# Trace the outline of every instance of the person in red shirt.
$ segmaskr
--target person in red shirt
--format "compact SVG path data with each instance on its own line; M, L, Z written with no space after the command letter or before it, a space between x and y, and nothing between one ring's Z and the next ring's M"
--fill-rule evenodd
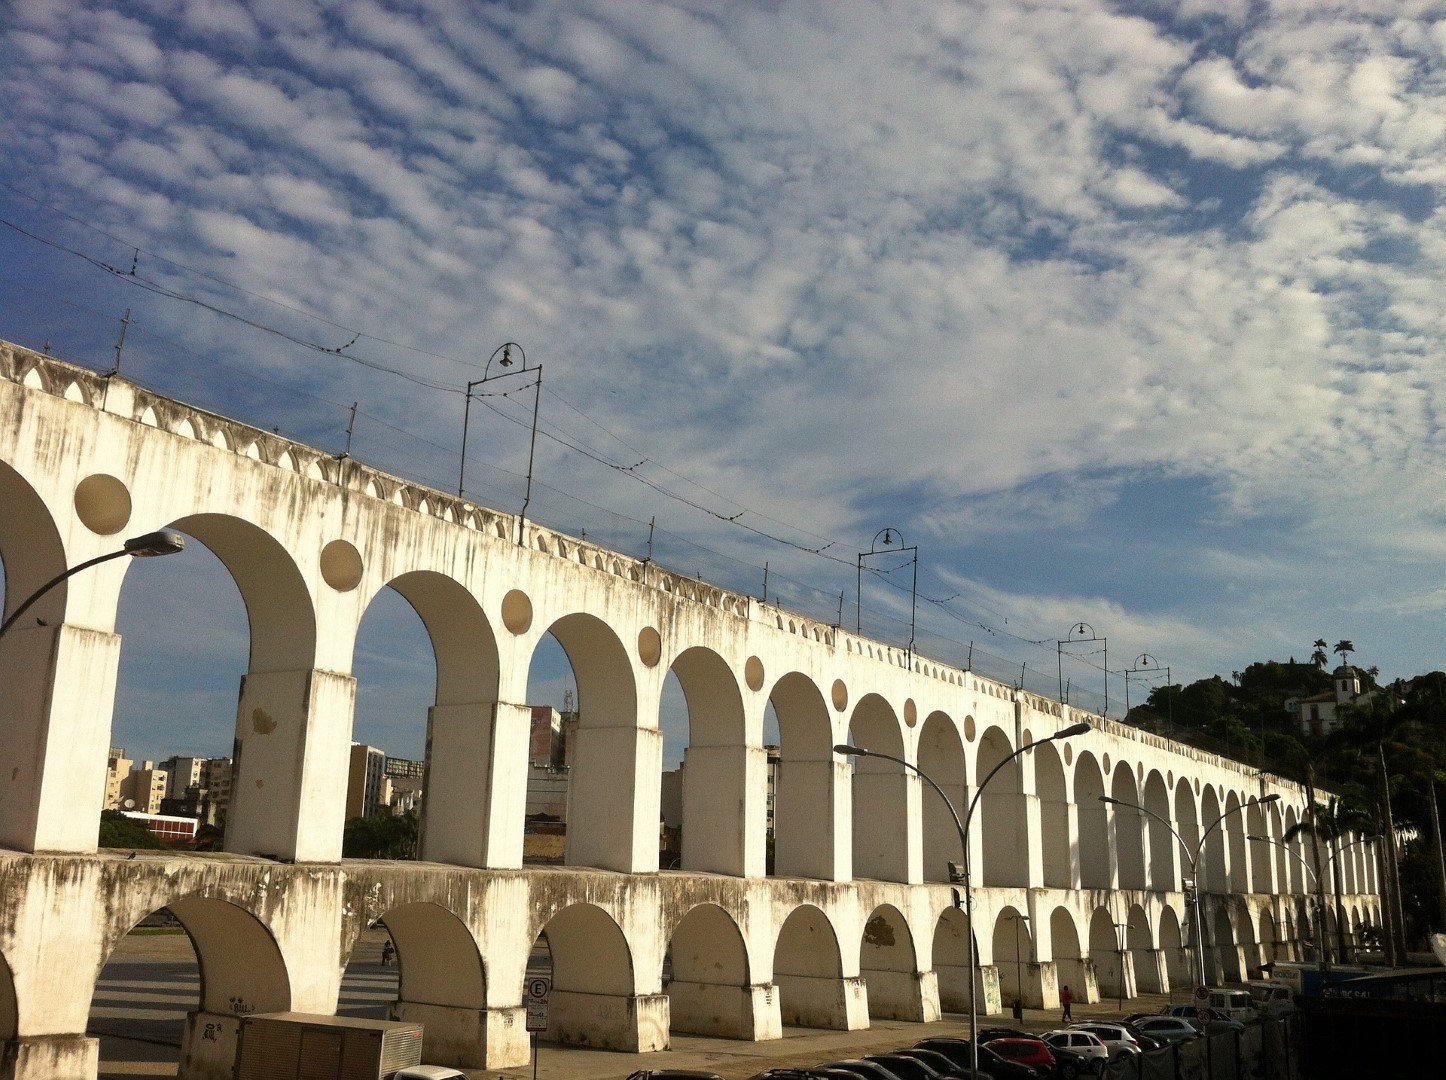
M1072 1013L1071 1009L1072 1001L1072 996L1067 984L1061 988L1060 999L1063 1009L1063 1014L1062 1021L1067 1022L1072 1020Z

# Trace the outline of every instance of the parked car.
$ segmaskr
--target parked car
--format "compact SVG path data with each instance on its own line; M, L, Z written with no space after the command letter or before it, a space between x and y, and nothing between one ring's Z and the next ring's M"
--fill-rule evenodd
M1046 1043L1034 1036L1020 1038L1003 1038L991 1040L984 1044L989 1049L1009 1060L1030 1066L1046 1076L1054 1076L1056 1072L1056 1060Z
M1106 1047L1111 1059L1127 1054L1137 1054L1141 1049L1138 1042L1125 1026L1120 1024L1097 1022L1082 1022L1071 1025L1071 1030L1078 1030L1095 1034Z
M821 1063L817 1068L825 1070L837 1070L849 1072L861 1077L865 1080L903 1080L900 1076L892 1071L883 1064L865 1059L844 1059Z
M723 1080L717 1074L706 1071L675 1069L661 1069L659 1070L642 1070L636 1071L628 1076L626 1080ZM463 1074L457 1073L463 1080L467 1080Z
M1041 1038L1054 1050L1064 1049L1080 1054L1095 1072L1103 1073L1110 1058L1109 1050L1098 1037L1088 1031L1069 1029L1046 1032Z
M951 1073L952 1069L945 1058L942 1065L932 1064L920 1058L900 1052L865 1055L865 1061L878 1063L898 1076L902 1080L936 1080Z
M896 1056L912 1058L917 1060L938 1072L939 1076L946 1079L965 1075L968 1068L967 1064L961 1068L950 1058L936 1051L911 1047L904 1047L890 1052L891 1056Z
M394 1080L467 1080L466 1074L454 1068L435 1065L413 1065L404 1068L394 1074Z
M1162 1043L1140 1030L1136 1023L1123 1019L1120 1024L1135 1040L1141 1052L1147 1052L1161 1048Z
M1214 1034L1222 1031L1233 1030L1237 1031L1244 1030L1244 1025L1241 1021L1231 1018L1218 1010L1207 1007L1206 1012L1209 1018L1202 1027L1206 1034ZM1193 1004L1179 1003L1167 1007L1164 1015L1186 1019L1197 1027L1202 1028L1198 1019L1199 1008Z
M1248 991L1238 989L1210 988L1209 993L1209 1006L1228 1017L1246 1023L1258 1020L1258 1013L1255 1002Z
M1153 1038L1163 1043L1172 1044L1189 1041L1200 1037L1200 1032L1195 1025L1188 1020L1180 1017L1154 1015L1145 1017L1135 1022L1135 1026Z
M977 1058L980 1071L987 1072L996 1080L1038 1080L1043 1074L1029 1066L1006 1059L985 1046L979 1045L977 1049ZM917 1048L935 1050L945 1055L955 1065L956 1070L967 1074L971 1066L971 1044L968 1039L939 1036L925 1039L916 1044Z
M753 1075L749 1080L861 1080L859 1074L843 1070L819 1068L806 1068L780 1067L766 1070Z

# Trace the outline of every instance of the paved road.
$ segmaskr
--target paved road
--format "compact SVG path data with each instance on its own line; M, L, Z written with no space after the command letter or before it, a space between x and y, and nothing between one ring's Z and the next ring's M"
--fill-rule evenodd
M199 1001L199 973L189 940L184 934L128 935L102 973L92 1004L90 1034L101 1037L101 1080L175 1076L185 1013ZM672 1067L711 1070L730 1080L740 1080L773 1065L805 1065L905 1046L929 1035L961 1034L967 1027L967 1017L951 1014L938 1024L924 1025L875 1020L869 1029L853 1033L786 1027L783 1039L760 1043L676 1035L668 1052L636 1055L541 1044L537 1060L537 1080L618 1080L639 1069ZM348 1015L382 1017L396 994L396 968L379 963L384 931L368 932L344 978L339 1011ZM1117 1002L1112 999L1095 1005L1074 1005L1075 1020L1120 1016ZM1022 1028L1040 1032L1059 1025L1059 1013L1026 1009ZM531 1080L532 1064L520 1068L471 1072L474 1080L496 1077ZM1144 995L1125 1002L1125 1011L1158 1011L1168 999L1163 995ZM1015 1026L1009 1014L989 1018L990 1025Z

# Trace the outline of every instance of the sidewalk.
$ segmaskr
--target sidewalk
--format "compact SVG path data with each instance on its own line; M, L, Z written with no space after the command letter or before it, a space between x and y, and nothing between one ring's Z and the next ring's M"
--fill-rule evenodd
M682 1035L673 1036L671 1050L648 1054L628 1054L540 1043L536 1064L537 1080L621 1080L636 1070L673 1068L712 1071L729 1080L742 1080L764 1069L783 1065L807 1066L825 1061L884 1052L933 1036L965 1036L968 1029L968 1015L947 1013L939 1023L920 1024L883 1020L872 1021L869 1029L847 1032L785 1027L783 1039L757 1043ZM1159 1012L1171 1000L1168 994L1143 994L1126 1000L1122 1011L1114 998L1092 1004L1074 1003L1074 1021L1116 1019L1133 1012ZM1062 1026L1058 1010L1025 1009L1023 1020L1016 1024L1010 1011L978 1019L979 1027L1018 1027L1038 1034ZM531 1080L533 1065L518 1068L468 1072L474 1080L497 1077L512 1080ZM1177 991L1175 1001L1185 1000L1185 991Z

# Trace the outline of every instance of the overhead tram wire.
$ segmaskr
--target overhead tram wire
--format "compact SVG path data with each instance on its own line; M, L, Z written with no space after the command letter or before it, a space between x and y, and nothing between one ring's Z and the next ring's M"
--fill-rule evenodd
M189 295L140 276L136 271L141 249L70 214L55 212L136 253L131 270L121 270L106 261L34 233L2 217L0 223L37 242L80 259L116 279L165 298L191 304L251 328L280 338L307 349L346 360L380 373L392 375L425 388L461 395L457 387L413 374L358 354L351 347L363 338L474 369L456 358L391 341L254 293L208 273L147 251L147 257L352 335L344 345L327 346L229 310L216 303ZM641 473L641 465L650 464L688 484L723 500L726 496L679 473L645 455L631 465L619 462L577 439L556 434L543 427L538 430L546 438L613 471L629 477L669 499L770 542L850 568L854 562L829 552L838 542L744 507L730 514L689 497ZM958 593L946 599L921 594L921 598L958 623L1042 649L1047 639L1033 639L962 615L949 606ZM814 546L740 520L748 514L822 541ZM577 407L549 390L549 394L625 447L630 445ZM364 412L368 419L444 453L447 449ZM482 403L499 416L514 423L523 423L489 402ZM870 567L869 571L890 585L886 571ZM25 195L1 180L2 185Z

